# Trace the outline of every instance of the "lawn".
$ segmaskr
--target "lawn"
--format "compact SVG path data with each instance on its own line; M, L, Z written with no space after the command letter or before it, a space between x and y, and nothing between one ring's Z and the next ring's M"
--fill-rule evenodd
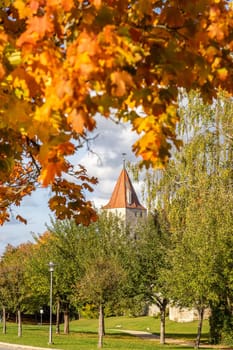
M189 349L192 347L190 346L169 344L169 338L181 339L188 342L195 339L197 326L197 322L183 323L178 323L167 320L166 328L167 334L167 344L163 346L160 345L158 340L144 340L123 332L124 329L129 330L148 331L152 333L159 334L159 330L160 324L159 320L152 317L139 317L135 318L123 317L106 318L105 324L106 332L104 339L104 349L114 350L118 349L131 350L129 349L140 350ZM97 344L98 336L97 332L98 328L98 320L88 319L81 319L70 323L70 334L66 335L62 334L62 326L60 335L55 334L53 329L53 345L48 346L49 329L48 325L23 325L23 334L20 339L17 335L17 324L7 324L7 334L0 333L0 342L5 342L42 347L50 347L55 349L82 350L91 350L97 348ZM202 342L206 343L208 338L208 323L204 322Z

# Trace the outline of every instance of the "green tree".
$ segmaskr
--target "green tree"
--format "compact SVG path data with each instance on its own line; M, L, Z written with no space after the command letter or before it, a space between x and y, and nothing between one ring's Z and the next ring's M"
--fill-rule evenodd
M172 298L185 306L195 307L199 310L200 320L196 343L199 347L200 340L203 311L206 306L217 305L217 300L221 300L226 306L226 300L232 300L232 292L228 290L228 298L226 298L226 289L222 288L223 284L222 274L219 269L220 260L228 272L229 281L225 280L224 284L229 285L231 277L230 264L225 258L231 251L229 244L231 234L232 210L232 197L229 192L232 185L232 141L228 129L232 111L232 102L223 95L218 97L212 106L206 106L197 94L193 93L189 95L182 94L180 113L182 117L180 125L180 133L185 142L183 150L179 153L174 153L174 157L165 173L161 173L155 186L157 193L158 200L167 211L172 233L174 248L171 252L172 269L170 275L171 286L175 287L172 291ZM232 301L229 306L232 308Z
M31 242L26 244L22 244L17 247L16 248L10 245L7 246L1 259L0 269L1 269L0 277L1 289L2 303L4 307L6 307L9 312L15 313L18 326L18 336L21 337L22 335L22 323L21 312L27 310L30 297L27 287L26 278L26 270L27 262L31 256Z
M80 261L83 271L83 275L79 283L77 283L77 296L84 302L94 304L99 310L99 336L98 347L103 347L104 325L104 309L107 304L111 303L116 305L119 301L123 297L127 279L127 275L123 263L122 257L127 250L127 244L130 239L126 232L124 224L120 219L113 215L107 215L103 212L96 223L91 225L87 228L83 237L81 261Z
M55 268L56 272L55 276L57 283L56 299L57 305L57 331L59 334L59 310L63 312L64 316L64 332L65 334L69 333L69 324L70 312L71 308L76 309L76 305L73 304L74 297L73 297L76 284L82 275L82 270L80 260L83 259L82 244L82 240L87 228L82 225L77 226L74 220L54 221L52 220L50 225L48 227L51 237L52 245L52 258L56 263Z
M49 262L52 261L55 265L53 275L53 311L56 311L56 333L60 333L60 315L63 311L64 319L64 332L65 334L69 333L69 317L72 293L79 270L76 257L78 253L77 244L79 236L78 226L72 221L64 220L66 221L51 221L51 225L48 227L48 231L41 235L34 235L35 242L32 259L28 271L30 277L31 303L33 304L34 310L38 312L38 307L44 307L48 310L50 290L50 285Z
M140 295L141 299L148 304L154 304L159 308L160 312L161 327L160 330L160 341L163 345L165 342L165 321L166 309L169 301L168 296L167 284L163 276L165 270L171 268L167 256L167 251L170 244L170 236L168 224L163 211L155 211L151 213L146 221L141 223L137 228L135 241L131 243L132 247L131 257L132 263L132 269L137 277L134 281L134 292L137 296Z
M31 258L26 270L27 278L27 287L30 294L30 302L28 306L30 307L30 312L39 313L40 308L43 308L46 314L48 311L50 291L50 285L49 262L53 260L53 245L52 238L49 232L46 232L42 234L37 236L33 234L35 240L32 246L32 251ZM55 300L56 284L54 283L53 293L53 300ZM55 282L56 278L56 269L54 275L54 282Z
M79 296L83 301L89 303L93 303L98 306L99 310L99 324L98 335L99 333L98 347L101 348L103 347L104 326L104 309L106 304L113 301L113 299L116 303L123 294L120 294L123 288L124 284L126 280L126 275L120 261L112 256L104 256L103 257L101 253L100 256L96 256L94 260L90 260L86 266L86 270L85 274L78 285L77 285Z

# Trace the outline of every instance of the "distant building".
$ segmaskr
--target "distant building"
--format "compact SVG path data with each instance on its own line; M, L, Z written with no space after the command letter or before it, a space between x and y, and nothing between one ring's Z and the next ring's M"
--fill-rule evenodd
M171 306L169 308L169 319L173 321L180 322L189 322L200 319L199 318L198 312L196 309L190 308L182 308ZM208 309L206 309L204 313L204 319L208 319L210 316L210 310Z
M121 172L117 181L111 197L107 205L102 208L120 217L125 221L126 225L135 226L137 222L141 219L146 218L147 214L147 211L145 207L141 205L139 201L136 193L124 164Z

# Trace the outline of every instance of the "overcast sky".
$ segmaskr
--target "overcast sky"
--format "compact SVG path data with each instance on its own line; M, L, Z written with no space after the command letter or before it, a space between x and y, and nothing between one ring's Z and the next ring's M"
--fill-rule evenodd
M98 209L103 205L107 204L113 190L114 186L122 168L123 160L122 153L126 153L126 160L134 163L138 161L133 154L131 150L132 145L136 139L136 136L126 124L116 125L111 121L101 117L98 120L98 128L91 136L98 135L90 145L95 153L90 152L83 150L77 156L77 163L83 164L87 168L89 176L94 176L98 178L99 182L95 187L95 191L88 195L88 199L92 200ZM9 243L15 246L28 241L33 241L31 232L39 234L43 233L46 229L46 223L49 224L52 214L49 210L47 204L50 192L49 189L40 189L24 200L22 206L15 211L15 215L18 213L27 219L28 223L27 225L20 223L13 218L10 223L0 226L0 254L4 251L5 247ZM135 190L140 198L140 184L134 184Z

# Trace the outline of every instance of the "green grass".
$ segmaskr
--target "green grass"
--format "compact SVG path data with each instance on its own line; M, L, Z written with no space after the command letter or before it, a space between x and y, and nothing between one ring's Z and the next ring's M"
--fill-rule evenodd
M129 330L148 331L152 333L159 334L160 323L159 320L152 317L139 317L135 318L123 317L112 317L106 318L105 322L106 334L104 338L104 349L114 350L118 349L131 350L129 349L140 350L189 349L192 347L190 346L169 344L169 338L182 339L188 341L195 339L197 327L197 322L185 323L178 323L167 320L166 327L167 344L163 346L159 344L159 340L144 340L122 332L125 329ZM49 347L58 349L77 350L91 350L97 348L98 334L98 320L82 319L80 320L71 322L70 327L70 334L66 335L62 334L62 326L60 335L56 335L53 329L53 345L48 345L49 329L48 325L23 325L23 334L21 338L17 336L17 324L7 324L7 334L0 333L0 342L4 342L42 347ZM208 323L204 322L202 342L207 342L208 334Z

